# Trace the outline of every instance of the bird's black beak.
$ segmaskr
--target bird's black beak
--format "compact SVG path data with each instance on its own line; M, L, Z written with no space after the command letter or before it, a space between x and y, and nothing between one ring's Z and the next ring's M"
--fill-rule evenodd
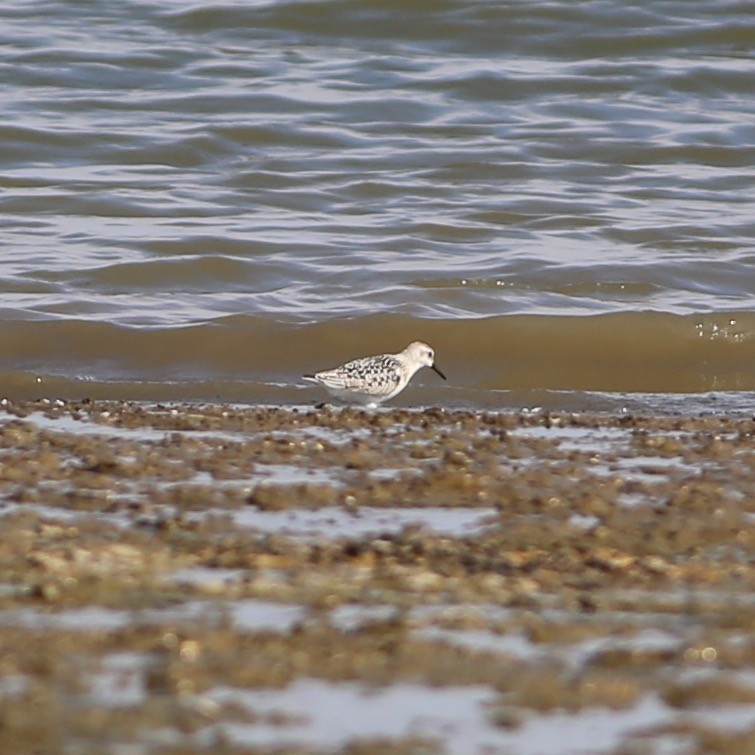
M430 368L437 373L442 379L447 380L446 376L444 374L437 366L433 364Z

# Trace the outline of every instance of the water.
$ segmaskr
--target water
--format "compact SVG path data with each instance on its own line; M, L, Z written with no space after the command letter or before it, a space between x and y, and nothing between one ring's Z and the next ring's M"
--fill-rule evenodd
M557 391L565 404L583 403L587 392L747 392L755 389L755 100L755 16L750 3L733 0L490 2L483 0L334 0L235 2L180 0L31 0L0 6L0 243L0 374L4 396L306 402L321 396L298 377L366 354L399 350L415 339L431 343L450 384L434 385L432 375L418 376L397 404L501 405L527 403L532 392Z

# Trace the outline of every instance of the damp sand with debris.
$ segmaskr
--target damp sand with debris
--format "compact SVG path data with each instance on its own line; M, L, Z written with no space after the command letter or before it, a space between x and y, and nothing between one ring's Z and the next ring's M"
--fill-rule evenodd
M703 752L738 753L755 750L755 420L751 417L386 409L378 410L172 405L107 402L3 402L0 422L0 731L6 752L253 753L386 753Z

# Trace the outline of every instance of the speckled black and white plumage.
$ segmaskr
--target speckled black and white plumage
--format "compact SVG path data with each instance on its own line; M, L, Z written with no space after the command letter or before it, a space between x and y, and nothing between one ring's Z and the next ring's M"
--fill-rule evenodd
M401 362L393 355L386 354L373 357L367 357L351 361L340 367L331 370L318 373L314 376L324 386L332 389L363 392L373 396L380 396L390 394L401 383Z
M304 379L322 385L335 397L348 402L354 402L374 406L395 396L403 390L416 372L423 367L430 367L446 380L445 375L434 365L434 353L431 347L421 342L414 342L398 354L385 354L353 360L339 367L309 375L304 375Z

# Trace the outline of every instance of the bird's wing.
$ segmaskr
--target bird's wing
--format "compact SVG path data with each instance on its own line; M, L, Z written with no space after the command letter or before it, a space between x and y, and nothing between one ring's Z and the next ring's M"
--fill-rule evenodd
M371 357L354 360L338 368L317 373L313 376L323 385L332 389L359 392L368 392L376 396L389 394L396 388L401 379L400 364L392 355L383 355L379 357Z

